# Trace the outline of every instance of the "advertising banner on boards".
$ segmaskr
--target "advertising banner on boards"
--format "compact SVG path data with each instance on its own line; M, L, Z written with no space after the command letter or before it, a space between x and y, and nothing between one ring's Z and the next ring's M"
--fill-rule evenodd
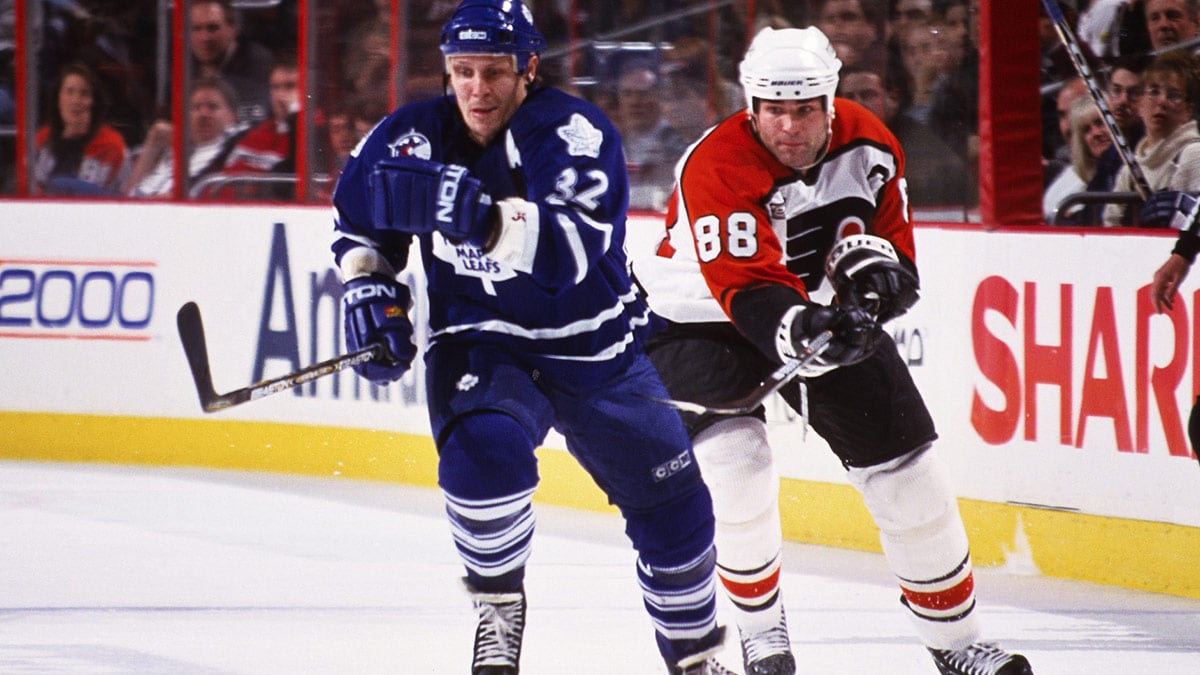
M1189 279L1172 314L1154 315L1146 291L1152 273L1172 247L1167 236L1132 232L988 231L973 227L928 225L916 228L922 299L909 314L887 325L931 409L940 435L936 446L950 466L962 497L1200 527L1200 471L1183 432L1200 377L1196 278ZM327 209L107 203L11 203L0 214L0 411L180 418L203 417L175 328L175 312L186 301L196 301L203 313L215 388L224 392L341 354L340 285L329 249L333 231ZM400 382L376 388L347 370L217 414L223 419L323 425L428 434L420 358ZM772 437L784 476L844 484L842 467L795 412L774 399L767 408ZM630 256L645 255L661 223L650 217L630 218ZM404 274L418 299L412 316L422 325L421 274L412 269ZM546 446L562 448L561 438L551 437Z

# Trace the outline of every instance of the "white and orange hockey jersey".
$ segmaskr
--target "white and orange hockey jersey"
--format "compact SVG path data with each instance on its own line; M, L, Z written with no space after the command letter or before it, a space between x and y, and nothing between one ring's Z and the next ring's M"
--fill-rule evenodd
M690 147L676 166L676 187L667 213L666 232L653 255L634 255L634 271L654 311L666 319L681 323L731 321L730 305L738 292L771 284L789 286L806 299L822 285L826 255L838 240L852 234L871 234L890 241L898 254L915 263L915 253L901 147L884 123L853 101L837 98L831 144L825 157L802 176L776 159L755 137L748 114L740 112L723 121Z

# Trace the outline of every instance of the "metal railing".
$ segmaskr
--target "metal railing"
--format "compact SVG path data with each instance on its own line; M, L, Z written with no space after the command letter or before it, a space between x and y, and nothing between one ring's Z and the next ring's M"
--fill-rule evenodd
M189 197L193 199L201 199L215 197L217 192L222 189L246 185L253 187L264 185L296 185L298 181L297 175L293 173L233 173L229 174L217 173L205 177L195 183L190 189ZM315 174L311 177L312 185L323 192L331 192L337 177L327 174Z
M1086 191L1072 194L1063 199L1056 208L1052 221L1053 225L1069 225L1074 223L1066 222L1067 215L1075 206L1086 206L1098 204L1123 204L1130 205L1141 204L1144 200L1138 192L1110 191ZM1102 223L1087 223L1084 225L1102 225Z

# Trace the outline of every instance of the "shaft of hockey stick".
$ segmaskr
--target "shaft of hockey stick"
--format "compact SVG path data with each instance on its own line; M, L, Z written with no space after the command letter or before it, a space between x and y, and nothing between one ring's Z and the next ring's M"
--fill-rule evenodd
M772 373L757 387L746 395L736 400L712 406L708 406L694 402L665 399L653 399L683 412L699 414L726 415L743 415L754 411L769 397L798 375L801 369L809 365L824 349L833 336L832 332L827 330L812 339L802 355L789 360Z
M384 353L383 347L377 344L305 367L282 376L261 381L226 393L218 394L214 388L203 325L199 308L195 302L186 302L177 312L177 325L180 337L192 374L202 409L206 413L211 413L277 393L364 362L380 358Z
M1096 80L1060 7L1057 0L1042 0L1044 6L1055 27L1057 33L1068 53L1076 70L1085 83L1094 101L1101 113L1101 118L1114 142L1120 157L1132 176L1135 188L1144 201L1153 192L1144 174L1135 159L1132 151L1114 119L1108 105L1098 87Z

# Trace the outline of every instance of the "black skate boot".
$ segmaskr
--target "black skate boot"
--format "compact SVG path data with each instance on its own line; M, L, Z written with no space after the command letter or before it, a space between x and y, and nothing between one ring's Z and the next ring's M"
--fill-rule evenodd
M977 642L959 650L943 650L929 649L941 675L1034 675L1027 659L1021 655L1008 653L992 643Z
M517 675L519 671L519 659L525 622L526 600L523 589L510 593L485 593L474 590L468 585L479 620L475 637L471 675Z
M796 671L796 663L791 651L785 615L781 613L780 622L775 626L763 632L751 634L740 633L746 675L793 675Z

